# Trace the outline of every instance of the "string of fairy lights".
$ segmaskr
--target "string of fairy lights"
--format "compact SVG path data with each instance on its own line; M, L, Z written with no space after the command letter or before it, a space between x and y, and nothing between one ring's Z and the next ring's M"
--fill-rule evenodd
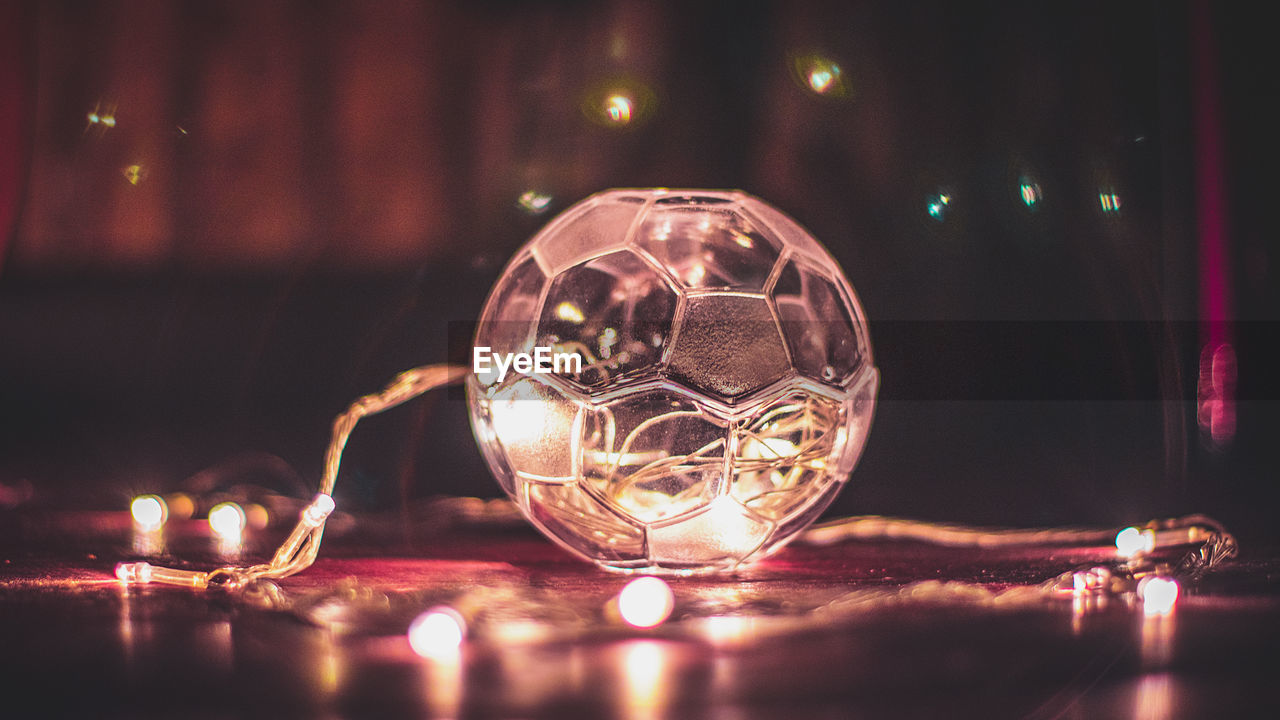
M360 419L396 406L433 389L460 381L467 369L436 364L403 372L381 392L362 397L336 418L318 494L300 511L298 522L268 563L245 566L226 566L207 571L162 567L139 561L118 564L115 575L126 586L156 584L200 589L220 588L253 605L294 613L322 627L339 621L334 606L425 607L408 625L405 636L415 653L430 658L457 651L463 643L476 641L521 642L573 638L614 625L633 631L699 636L721 643L820 626L875 608L918 602L1022 608L1069 600L1078 615L1112 600L1139 605L1146 616L1162 616L1173 612L1185 584L1238 553L1235 538L1214 519L1197 515L1117 529L1078 528L990 529L872 516L843 518L817 525L804 532L797 542L812 545L832 545L852 541L906 540L958 548L1114 548L1112 559L1068 571L1038 583L995 589L973 582L927 580L896 587L863 587L799 601L793 596L770 598L768 589L754 589L751 606L765 611L743 613L741 592L730 589L712 602L685 602L662 577L640 576L629 582L592 618L566 609L551 592L530 588L474 587L442 599L428 590L417 593L354 592L348 585L299 593L275 582L308 568L317 558L326 521L336 507L332 498L344 446ZM448 514L518 522L519 514L511 502L456 498L442 502ZM169 507L159 495L143 495L130 505L136 529L153 534L165 525ZM208 522L215 536L238 538L247 523L247 513L235 503L222 502L209 509Z

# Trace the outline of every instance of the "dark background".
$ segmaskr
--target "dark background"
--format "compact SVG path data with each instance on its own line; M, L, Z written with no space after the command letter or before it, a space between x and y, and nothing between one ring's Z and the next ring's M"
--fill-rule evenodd
M251 3L19 2L4 7L0 162L0 513L17 506L123 508L134 493L179 490L195 475L218 486L247 481L305 498L315 486L332 416L403 369L446 359L449 324L473 320L507 257L553 215L589 193L615 186L740 187L785 209L831 249L862 296L883 381L875 425L861 464L831 513L879 513L997 525L1126 524L1168 514L1210 512L1255 545L1275 542L1277 281L1274 214L1275 41L1244 5L1172 2L1042 3L847 2L705 3L626 2ZM444 393L360 424L336 491L340 507L385 511L430 494L499 494L473 444L463 402ZM1237 357L1235 432L1217 442L1196 422L1201 350L1212 341L1229 341ZM844 92L816 93L796 66L815 55L840 65ZM601 100L614 91L636 100L631 123L610 123ZM552 198L543 214L523 209L517 199L530 190ZM1226 253L1220 272L1203 260L1206 243ZM941 220L926 211L941 193L951 198ZM1040 199L1029 209L1019 191L1027 177ZM1120 196L1119 212L1104 211L1099 194ZM115 126L86 120L95 109Z

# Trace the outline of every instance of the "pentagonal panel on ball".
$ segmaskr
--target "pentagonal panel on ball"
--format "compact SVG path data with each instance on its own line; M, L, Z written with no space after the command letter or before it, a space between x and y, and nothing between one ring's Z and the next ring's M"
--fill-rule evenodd
M504 354L529 352L531 345L533 328L538 312L538 302L548 279L533 258L527 254L516 260L504 273L482 313L477 329L474 346L488 348L495 353ZM485 387L498 382L498 372L494 369L476 374L478 381Z
M607 560L613 562L636 562L645 560L645 541L642 529L620 517L603 506L577 483L559 485L525 482L521 499L527 516L550 536L586 558Z
M631 251L617 251L570 268L553 279L543 306L536 333L537 345L552 348L552 354L575 354L581 359L580 367L566 362L552 371L588 391L655 374L671 331L678 302L676 290L651 266Z
M763 544L774 526L756 516L730 497L723 496L715 499L706 509L695 515L647 529L649 558L655 563L668 567L678 568L683 566L695 568L720 567L732 567L752 553Z
M723 399L733 399L763 387L783 377L790 369L779 328L763 297L714 293L689 297L674 343L669 365L670 376L685 384Z
M652 206L638 228L634 242L670 271L688 289L721 288L754 291L761 291L780 253L778 242L762 232L732 205L698 203L694 197L681 204L681 197L666 198Z
M623 514L641 523L651 523L682 515L706 504L718 493L724 477L727 424L711 416L690 399L672 391L654 390L619 399L600 407L585 418L581 443L581 465L583 481L605 502Z
M843 386L863 362L862 352L854 326L852 309L838 288L828 277L793 258L783 268L772 290L772 296L777 308L794 367L803 375L830 385Z
M574 451L576 438L581 429L581 405L557 389L530 377L520 377L513 381L505 381L493 391L487 402L488 416L485 420L490 424L492 442L498 446L505 457L506 465L519 477L546 482L572 482L577 476Z
M548 275L554 276L588 259L623 247L627 241L627 233L635 217L643 206L643 197L610 194L589 200L587 206L568 211L567 215L556 219L531 242L532 252Z

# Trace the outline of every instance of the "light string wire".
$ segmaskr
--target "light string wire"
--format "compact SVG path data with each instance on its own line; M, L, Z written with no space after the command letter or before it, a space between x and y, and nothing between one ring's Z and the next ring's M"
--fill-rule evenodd
M309 568L318 555L326 520L334 508L332 496L346 443L360 419L386 411L434 389L460 382L469 372L464 366L428 365L402 372L382 391L359 398L335 420L317 496L301 512L298 523L268 563L245 567L227 566L206 572L154 566L146 562L120 563L116 575L123 583L157 583L203 589L213 586L246 591L260 602L279 607L290 604L277 584L259 581L284 578ZM1137 543L1131 551L1121 551L1117 542L1118 561L1109 565L1069 571L1037 585L1017 589L1019 597L1088 592L1103 594L1125 592L1146 575L1169 574L1193 579L1239 552L1235 538L1218 522L1202 514L1154 521L1124 529ZM823 547L850 541L915 541L938 546L983 549L1027 547L1099 546L1117 540L1117 530L1077 527L1016 529L1012 528L987 528L870 515L841 518L816 525L802 533L798 542ZM779 465L805 466L813 449L807 431L794 457L756 458L757 470L780 469ZM705 447L689 456L663 458L647 463L630 477L628 486L649 474L698 461ZM649 425L643 423L629 433L617 455L625 455L635 437ZM786 436L795 429L789 422L785 428L763 425L774 432L761 435ZM612 456L614 427L609 423L605 456ZM1170 551L1186 550L1175 563L1166 559ZM497 501L483 502L489 516ZM519 515L514 512L496 514L508 520ZM477 499L455 498L460 503L468 501Z
M336 507L332 498L344 448L353 430L362 418L380 413L434 389L461 381L469 371L467 367L441 364L418 367L401 373L382 391L360 397L343 413L335 419L318 493L302 511L298 522L268 563L245 567L227 566L210 571L197 571L155 566L145 562L121 563L116 568L116 576L124 583L158 583L203 589L213 585L234 589L242 588L255 580L283 578L297 573L312 565L318 555L326 520Z

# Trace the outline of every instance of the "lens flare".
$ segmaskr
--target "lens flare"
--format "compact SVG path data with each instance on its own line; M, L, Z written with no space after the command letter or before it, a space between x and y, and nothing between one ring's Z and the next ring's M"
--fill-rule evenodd
M926 209L929 216L936 221L941 222L945 220L947 210L951 203L952 199L950 195L946 193L938 193L927 198L926 205Z
M795 79L803 89L815 95L831 98L847 98L850 94L850 89L841 66L832 58L819 54L804 54L793 57L792 68Z
M553 199L552 195L540 193L534 190L530 190L521 194L517 200L517 204L521 209L530 214L535 215L540 214L548 208Z
M1019 181L1019 191L1022 202L1029 209L1036 209L1042 198L1041 188L1033 179L1027 176L1023 176Z

